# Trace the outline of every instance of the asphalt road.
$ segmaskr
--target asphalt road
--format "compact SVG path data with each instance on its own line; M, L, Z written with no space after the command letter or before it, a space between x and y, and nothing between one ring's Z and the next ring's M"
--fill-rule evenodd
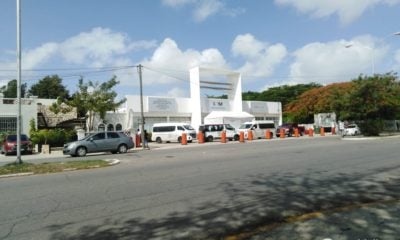
M399 150L400 138L362 141L344 141L334 137L289 139L282 141L260 141L243 144L238 143L188 146L177 149L163 149L137 152L121 155L104 155L121 158L121 164L109 168L0 179L0 239L216 239L273 222L278 222L287 217L320 210L333 209L359 203L366 203L400 198L400 167ZM383 226L367 226L368 231L377 231Z

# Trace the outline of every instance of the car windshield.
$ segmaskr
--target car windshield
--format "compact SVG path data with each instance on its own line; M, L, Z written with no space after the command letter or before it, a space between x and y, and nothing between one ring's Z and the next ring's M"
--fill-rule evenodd
M7 137L7 141L13 142L11 141L17 141L17 135L8 135ZM25 135L21 135L21 141L28 141L28 137Z
M194 130L194 128L192 126L188 125L183 125L184 128L188 130Z
M234 130L236 129L229 124L226 124L225 128L228 130Z
M243 129L248 129L253 125L251 124L243 124L238 128Z
M82 140L86 140L92 137L96 134L98 133L91 133L89 134L82 139Z

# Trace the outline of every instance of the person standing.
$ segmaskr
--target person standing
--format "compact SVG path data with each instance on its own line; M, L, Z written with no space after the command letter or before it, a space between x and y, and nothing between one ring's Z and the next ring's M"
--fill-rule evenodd
M144 147L149 150L150 150L150 148L148 144L149 138L148 140L148 135L147 130L144 130Z

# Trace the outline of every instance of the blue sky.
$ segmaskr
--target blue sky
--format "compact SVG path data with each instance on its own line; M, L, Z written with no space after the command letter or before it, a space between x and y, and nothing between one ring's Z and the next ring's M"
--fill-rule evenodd
M273 86L315 82L326 84L351 80L360 74L385 73L391 71L400 72L400 36L392 34L400 32L399 16L400 10L400 0L245 0L108 0L21 0L22 21L23 81L30 85L47 75L58 74L71 91L75 91L80 75L86 80L105 81L115 74L120 82L117 90L121 97L128 94L139 94L138 75L135 66L141 64L145 67L143 71L144 95L189 97L189 69L196 66L230 69L242 73L242 91L261 91ZM15 48L16 44L16 0L0 0L0 84L16 78ZM207 94L218 95L222 92L208 92Z

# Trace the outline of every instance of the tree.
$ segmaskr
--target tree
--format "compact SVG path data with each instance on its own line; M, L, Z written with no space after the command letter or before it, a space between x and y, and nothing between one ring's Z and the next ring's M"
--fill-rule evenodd
M69 93L65 86L63 85L62 84L62 79L57 75L53 75L51 76L47 76L42 79L36 84L32 85L29 91L31 95L37 96L40 98L50 99L54 99L58 98L65 99L69 97Z
M0 92L3 93L3 97L8 98L17 98L17 79L16 81L15 79L8 82L7 85L3 86L0 88ZM21 84L21 97L24 97L26 92L27 84L25 83L23 84Z
M383 120L394 120L400 113L400 84L397 78L397 75L392 73L382 75L375 75L371 77L364 77L360 76L357 80L353 80L354 86L349 95L349 101L348 110L350 119L362 121L360 126L365 135L377 135L383 130Z
M84 83L83 79L80 79L78 85L78 91L72 95L72 99L68 101L68 105L77 108L78 116L84 116L88 118L88 130L91 131L93 130L93 123L95 114L99 114L100 118L104 120L107 111L114 111L122 104L127 100L125 98L116 102L117 93L112 90L120 81L117 81L115 76L107 82L101 83L89 81L86 83Z
M71 106L70 106L66 103L65 103L63 98L59 97L58 97L56 101L49 107L49 110L56 114L61 113L65 114L66 113L71 112L73 110Z
M314 114L318 113L335 112L339 119L344 119L348 117L347 105L348 95L353 86L353 82L344 82L342 83L334 83L323 87L315 88L309 90L300 95L297 99L288 104L284 109L285 113L292 117L292 121L306 123L312 123L314 120Z
M256 101L274 101L281 102L283 107L294 100L303 93L311 89L320 87L322 86L314 82L309 84L300 84L289 86L290 85L285 85L277 87L270 88L260 93L256 92L251 92L251 91L243 93L242 96L243 100Z

